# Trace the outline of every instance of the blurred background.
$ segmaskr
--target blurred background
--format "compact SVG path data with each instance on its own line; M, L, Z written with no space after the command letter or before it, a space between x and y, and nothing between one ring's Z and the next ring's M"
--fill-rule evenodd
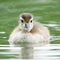
M50 31L51 35L51 38L50 43L53 44L60 44L60 0L0 0L0 46L4 45L4 46L9 44L8 41L9 36L11 32L18 24L18 18L20 13L27 12L32 13L34 15L34 19L37 21L42 23L46 26L47 26Z

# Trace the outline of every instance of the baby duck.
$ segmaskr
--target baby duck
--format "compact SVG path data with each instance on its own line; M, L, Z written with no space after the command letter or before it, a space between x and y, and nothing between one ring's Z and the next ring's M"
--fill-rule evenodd
M8 42L9 40L10 46L15 47L13 46L17 47L15 46L21 46L30 47L43 46L49 44L50 35L49 31L47 27L43 26L44 25L38 22L34 21L34 18L32 14L30 13L23 13L19 15L19 24L13 31L10 36Z

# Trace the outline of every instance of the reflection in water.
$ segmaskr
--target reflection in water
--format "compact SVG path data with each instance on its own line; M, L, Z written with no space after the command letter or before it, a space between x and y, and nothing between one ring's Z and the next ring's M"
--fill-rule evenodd
M0 45L0 60L4 60L7 59L6 60L10 59L8 60L26 60L24 59L29 60L29 59L32 60L38 60L36 59L41 60L60 60L60 44L51 44L46 46L40 47L36 47L32 48L30 47L24 47L26 48L22 47L19 47L11 48L7 45L3 46L4 45ZM16 51L13 52L8 50L13 49ZM6 58L5 59L4 59L2 58Z
M33 59L33 50L34 52L33 48L29 47L24 47L26 48L23 47L21 51L21 55L22 57L20 58L25 59Z

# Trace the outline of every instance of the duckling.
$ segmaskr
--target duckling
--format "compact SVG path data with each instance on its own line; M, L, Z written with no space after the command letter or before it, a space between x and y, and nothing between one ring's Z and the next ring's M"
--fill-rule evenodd
M44 25L40 23L35 21L33 15L30 13L23 13L19 15L19 24L13 31L10 35L9 40L8 39L10 46L15 47L13 46L17 47L16 46L31 47L42 46L49 44L50 36L50 34L48 28L44 26Z

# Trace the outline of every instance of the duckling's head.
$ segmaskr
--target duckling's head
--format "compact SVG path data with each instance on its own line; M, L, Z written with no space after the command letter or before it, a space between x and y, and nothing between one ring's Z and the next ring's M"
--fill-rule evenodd
M29 31L27 32L31 31L32 27L33 29L33 15L29 13L23 13L21 14L20 14L19 18L19 22L20 26L23 31Z

